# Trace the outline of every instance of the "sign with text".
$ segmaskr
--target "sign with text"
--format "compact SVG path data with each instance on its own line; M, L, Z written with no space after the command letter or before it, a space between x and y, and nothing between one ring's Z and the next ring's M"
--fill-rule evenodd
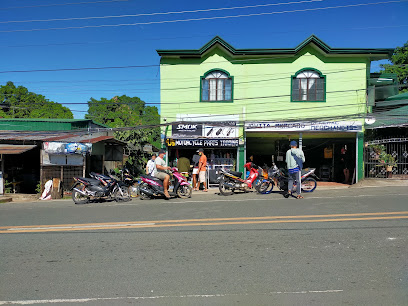
M362 123L358 121L322 121L320 122L247 122L245 125L245 130L248 131L263 131L261 132L270 131L276 132L279 131L290 131L299 132L303 131L330 132L362 132Z
M236 147L238 147L239 143L239 139L166 139L166 143L168 147L182 147L213 148Z
M203 127L202 129L202 124L193 123L189 122L184 122L186 123L178 123L172 124L172 136L176 137L180 137L187 136L185 137L198 136L202 136L203 131L202 133Z

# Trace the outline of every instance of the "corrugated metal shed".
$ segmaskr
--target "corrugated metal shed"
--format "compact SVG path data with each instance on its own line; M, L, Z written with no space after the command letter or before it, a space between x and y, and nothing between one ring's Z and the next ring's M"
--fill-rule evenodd
M16 118L0 118L0 130L19 131L64 131L81 129L94 128L107 128L104 125L96 123L91 120L85 119L48 119Z
M0 154L20 154L30 150L38 146L34 145L16 145L0 144Z

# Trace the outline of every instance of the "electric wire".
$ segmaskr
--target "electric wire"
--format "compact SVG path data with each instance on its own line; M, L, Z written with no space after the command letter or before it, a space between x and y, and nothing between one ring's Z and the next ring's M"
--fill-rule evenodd
M60 18L42 19L24 20L4 21L0 21L0 24L17 23L43 22L61 21L84 20L100 19L121 18L137 17L146 16L169 15L176 14L197 13L217 11L254 8L274 6L286 5L319 2L326 1L324 0L303 0L299 1L276 3L262 4L256 5L240 6L234 7L214 8L206 9L190 10L178 11L162 12L148 13L130 14L116 15L100 16L82 17Z
M135 26L141 25L164 24L183 22L199 21L210 20L235 18L248 17L268 15L281 14L303 12L317 11L334 9L354 7L360 7L365 6L386 4L406 2L408 0L393 0L391 1L387 1L367 3L352 4L327 7L314 8L293 10L281 11L269 12L246 14L235 15L225 16L219 16L195 18L172 20L153 21L132 23L114 24L95 25L77 26L64 27L44 28L29 29L11 30L1 30L0 33L25 32L39 31L62 30L82 29L86 29L108 27Z

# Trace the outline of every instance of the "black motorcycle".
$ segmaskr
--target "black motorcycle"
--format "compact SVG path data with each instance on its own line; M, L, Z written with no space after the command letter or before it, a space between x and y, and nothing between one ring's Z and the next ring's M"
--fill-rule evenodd
M256 189L259 193L263 194L267 194L271 193L275 185L282 191L287 192L288 190L289 176L287 170L278 167L273 163L272 167L267 170L268 174L268 178L263 179L262 183L259 184ZM312 176L318 178L315 174L315 168L308 168L301 171L301 190L304 192L312 192L316 189L317 185L317 180L311 177ZM293 186L292 192L296 190L297 181L295 180Z
M130 196L135 198L139 196L140 194L140 181L133 176L127 168L124 168L119 170L119 174L112 170L111 173L111 178L112 176L115 178L119 181L123 183L128 189L128 192Z
M75 182L71 188L72 194L72 198L75 204L84 204L88 203L92 200L106 200L125 201L130 200L130 196L128 190L125 185L112 177L92 172L89 174L92 178L76 177L73 178Z

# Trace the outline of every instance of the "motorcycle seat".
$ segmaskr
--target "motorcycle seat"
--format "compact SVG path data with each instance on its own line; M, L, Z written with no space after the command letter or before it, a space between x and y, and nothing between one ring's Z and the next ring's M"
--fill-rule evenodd
M153 180L158 181L162 181L158 178L154 177L150 175L141 175L141 177L142 177Z
M230 171L226 171L229 173L240 178L242 177L242 172Z
M91 178L85 178L81 177L80 179L89 183L89 184L96 185L96 186L100 184L101 182L99 180Z

